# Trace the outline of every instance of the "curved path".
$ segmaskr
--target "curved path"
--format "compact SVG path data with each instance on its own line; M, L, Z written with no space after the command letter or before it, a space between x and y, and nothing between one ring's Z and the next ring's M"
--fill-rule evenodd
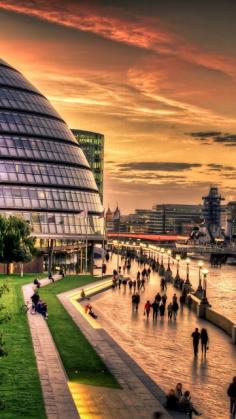
M231 339L222 331L203 319L198 319L195 313L190 311L186 308L179 312L177 321L168 321L166 315L164 320L158 319L155 324L151 317L148 322L143 315L144 302L148 299L153 300L154 295L160 290L160 280L159 275L153 272L145 291L141 293L141 302L138 314L132 313L131 302L131 296L128 287L109 291L100 295L93 305L99 316L99 321L105 329L122 347L150 376L166 392L179 381L183 383L185 389L190 389L193 396L193 402L203 414L204 419L229 419L229 403L226 392L228 386L236 372L236 346L232 344ZM200 353L196 359L193 355L192 350L191 334L195 327L206 327L210 338L210 348L205 359ZM169 284L167 294L169 301L176 290ZM135 275L138 268L134 263L131 276Z
M28 318L39 375L43 393L46 413L48 419L75 419L79 418L102 419L152 419L154 412L162 412L161 419L179 418L179 415L169 415L162 407L159 401L164 395L160 389L145 373L120 347L101 327L93 328L92 323L87 321L81 309L80 313L70 299L76 292L80 295L81 287L63 294L59 294L58 297L75 322L98 353L121 385L122 389L110 389L102 387L87 386L75 383L69 383L58 353L46 322L40 314L32 315L28 312ZM23 285L23 291L25 302L29 301L34 289L34 284ZM49 279L40 280L42 286L49 284ZM107 280L93 283L94 287L104 281L107 288Z

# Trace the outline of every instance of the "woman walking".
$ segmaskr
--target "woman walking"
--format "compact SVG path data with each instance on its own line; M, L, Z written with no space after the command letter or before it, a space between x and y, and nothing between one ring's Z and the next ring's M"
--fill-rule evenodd
M207 330L204 328L202 328L200 335L202 351L202 354L203 352L206 356L206 352L208 348L208 344L209 340Z
M148 299L144 307L144 315L146 314L148 320L149 316L151 307L151 304L149 300Z

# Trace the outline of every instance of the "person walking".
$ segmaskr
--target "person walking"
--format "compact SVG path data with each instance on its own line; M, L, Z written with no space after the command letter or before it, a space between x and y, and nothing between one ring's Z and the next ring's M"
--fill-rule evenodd
M153 315L153 320L157 320L158 313L159 307L159 305L156 301L156 300L152 303Z
M135 295L135 310L138 311L139 304L140 302L140 296L137 292Z
M208 348L208 344L209 340L207 330L204 328L202 328L200 335L202 351L202 354L203 352L206 356L206 352Z
M135 310L136 302L136 294L133 294L131 298L132 304L132 310L134 311Z
M236 376L234 376L232 382L229 386L227 392L228 397L229 395L230 401L230 410L231 418L234 419L236 418Z
M146 314L148 320L149 316L151 307L151 304L149 300L148 299L144 307L144 315Z
M156 302L159 303L160 303L161 299L162 299L160 293L158 292L155 297Z
M132 284L132 279L129 279L128 283L130 291L132 290L132 288L133 282Z
M166 305L167 297L166 293L162 295L162 301L165 307Z
M165 312L165 306L162 302L159 307L160 315L162 319L163 319Z
M198 353L198 349L200 337L201 336L198 330L198 328L195 328L195 330L192 334L191 337L192 335L193 341L193 346L194 354L196 357Z
M180 303L180 304L182 311L185 303L185 296L183 293L180 297L180 301L179 299Z
M136 284L137 286L136 280L133 280L133 284L134 292L136 291Z
M174 320L176 320L178 311L179 310L179 306L177 300L173 302L172 307L173 314Z
M142 277L141 281L141 285L140 289L146 290L145 289L145 277Z
M168 319L171 320L172 319L173 307L172 303L170 302L167 308L168 314Z
M178 299L176 295L176 292L173 296L172 301L173 303L178 301Z

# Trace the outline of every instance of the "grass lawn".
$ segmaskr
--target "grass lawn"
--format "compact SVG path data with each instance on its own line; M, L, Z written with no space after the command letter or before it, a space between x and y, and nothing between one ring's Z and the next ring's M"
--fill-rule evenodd
M96 281L98 279L91 276L67 276L66 278L40 289L40 297L47 302L49 315L48 320L48 325L70 381L98 386L103 386L107 387L120 388L116 380L106 367L101 359L79 329L56 296L57 294L68 291L77 287L84 286L89 283Z
M3 303L7 306L8 310L11 315L11 320L5 324L1 324L0 329L4 336L8 356L0 358L0 374L3 374L0 384L0 400L5 400L6 408L0 411L0 419L19 419L23 418L32 419L46 419L40 383L29 329L26 315L20 313L20 308L23 303L23 297L21 289L22 285L31 282L35 278L35 274L25 274L23 278L17 275L0 275L0 285L4 283L7 277L10 292L5 294L0 300L0 304ZM45 273L41 276L45 277Z

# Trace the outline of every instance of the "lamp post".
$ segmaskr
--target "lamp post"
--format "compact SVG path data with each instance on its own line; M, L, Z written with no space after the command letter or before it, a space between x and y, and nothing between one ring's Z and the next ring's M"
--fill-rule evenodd
M202 270L204 263L201 261L198 262L199 272L199 280L198 287L195 293L196 296L200 298L201 298L203 294L202 281Z
M161 265L164 266L163 263L163 258L165 250L164 248L161 248Z
M169 272L170 268L170 263L171 251L170 248L167 252L168 258L168 265L167 269Z
M189 279L189 270L190 262L191 262L190 258L187 258L186 261L186 282L189 283L190 282Z
M205 269L202 271L203 275L203 296L201 302L201 304L209 305L207 298L207 277L208 271L209 270Z
M160 249L161 255L161 263L159 267L159 274L160 276L164 276L165 274L165 270L163 262L163 258L165 250L166 249L162 248Z
M177 264L176 269L175 284L177 286L179 285L180 281L179 271L179 267L180 255L176 255L176 259L175 257Z
M170 267L170 258L171 256L171 252L170 248L167 252L167 258L168 256L167 263L167 269L165 273L165 277L166 281L171 282L172 280L172 271Z

